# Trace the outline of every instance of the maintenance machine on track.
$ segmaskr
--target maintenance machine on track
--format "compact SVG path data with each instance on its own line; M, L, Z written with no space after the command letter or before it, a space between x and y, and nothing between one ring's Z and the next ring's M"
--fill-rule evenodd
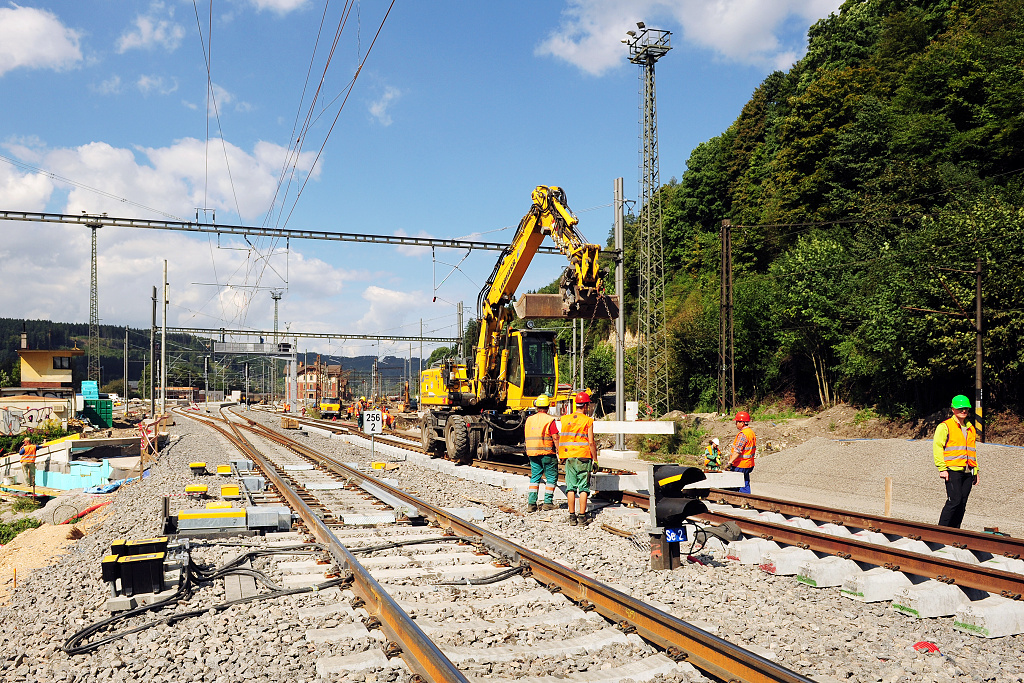
M532 193L533 204L520 223L512 242L502 253L478 298L479 336L472 365L448 359L421 373L421 445L430 453L441 454L442 448L449 459L466 464L474 458L487 459L495 453L525 453L523 424L539 394L551 396L552 402L569 400L568 392L558 392L558 349L554 330L510 328L516 314L521 318L614 319L619 315L617 297L604 295L598 261L601 246L587 243L576 229L578 219L568 208L564 192L560 187L538 186ZM519 285L546 234L570 261L559 281L560 294L525 294L510 308Z

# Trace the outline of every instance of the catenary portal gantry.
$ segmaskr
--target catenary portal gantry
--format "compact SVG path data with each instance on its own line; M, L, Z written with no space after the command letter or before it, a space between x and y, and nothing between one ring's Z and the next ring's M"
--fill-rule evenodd
M459 337L424 337L413 335L382 335L360 334L345 334L322 332L280 332L253 330L243 330L219 328L166 327L169 334L189 334L194 336L211 337L222 337L226 336L241 337L259 337L267 339L274 338L275 334L280 337L291 339L361 340L408 342L420 341L448 344L460 341Z
M78 215L0 210L0 220L71 224L91 227L95 225L102 226L166 230L185 232L286 238L381 244L490 251L503 251L509 246L505 243L454 239L443 239L423 237L351 233L321 230L307 230L280 228L265 226L237 226L187 221L173 221L88 215ZM557 246L537 247L537 253L561 255ZM618 256L617 250L602 250L602 255Z

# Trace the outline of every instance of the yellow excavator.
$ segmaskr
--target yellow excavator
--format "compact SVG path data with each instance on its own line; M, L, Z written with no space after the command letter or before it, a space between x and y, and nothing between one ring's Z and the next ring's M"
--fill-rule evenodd
M420 390L422 447L431 455L441 455L460 463L470 463L474 457L486 460L496 454L525 452L523 426L539 394L546 394L555 402L569 399L568 392L559 393L556 330L511 328L514 318L615 319L619 314L617 297L605 295L598 261L601 246L586 242L576 228L579 220L568 207L564 191L556 186L539 186L532 193L532 207L520 222L512 242L505 248L478 297L479 336L471 365L449 358L422 372ZM513 304L515 293L546 235L571 262L559 279L559 294L526 294Z

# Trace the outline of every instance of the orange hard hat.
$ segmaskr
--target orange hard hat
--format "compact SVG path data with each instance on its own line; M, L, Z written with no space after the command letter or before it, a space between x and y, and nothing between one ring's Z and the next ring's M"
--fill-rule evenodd
M735 421L740 422L745 422L749 423L751 420L750 414L745 411L739 411L735 417Z
M576 394L575 401L578 405L579 404L591 403L591 398L589 394L585 391L581 391Z

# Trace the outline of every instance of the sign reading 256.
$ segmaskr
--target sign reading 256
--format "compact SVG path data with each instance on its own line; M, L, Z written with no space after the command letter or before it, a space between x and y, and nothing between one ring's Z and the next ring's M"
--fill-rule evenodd
M384 430L384 421L382 412L378 410L373 411L365 411L363 414L363 430L365 434L381 434Z

